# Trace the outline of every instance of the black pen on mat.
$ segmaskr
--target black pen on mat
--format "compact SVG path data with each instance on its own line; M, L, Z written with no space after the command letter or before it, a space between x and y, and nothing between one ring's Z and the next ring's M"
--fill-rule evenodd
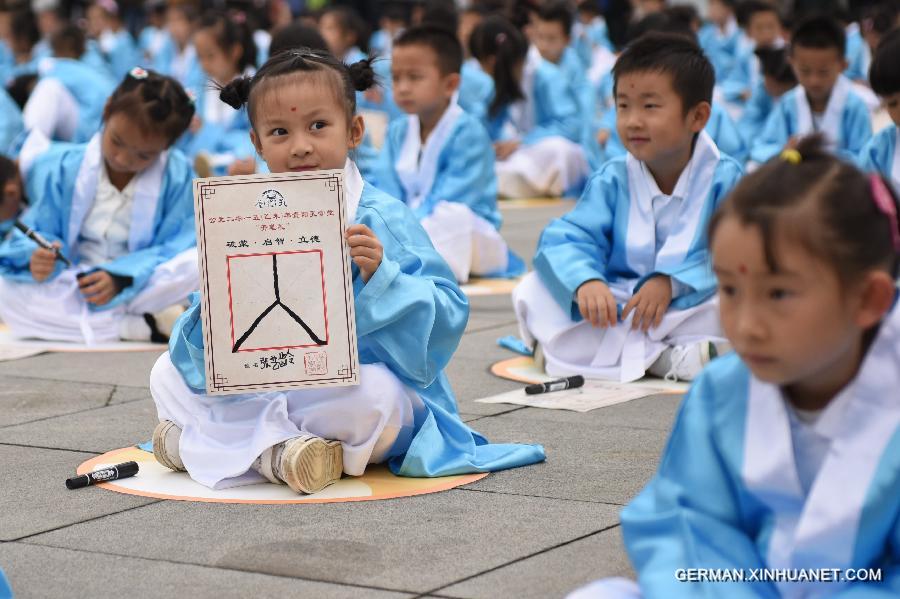
M42 248L54 251L56 254L56 258L64 262L69 267L73 266L72 262L67 258L56 248L48 241L39 234L33 229L29 227L17 219L15 222L14 226L30 239L36 243Z
M525 387L525 393L530 395L577 388L583 386L585 382L584 377L580 375L576 375L548 382L529 385Z
M134 461L129 461L93 471L88 473L67 479L65 484L68 489L75 489L129 477L136 475L139 469L138 464Z

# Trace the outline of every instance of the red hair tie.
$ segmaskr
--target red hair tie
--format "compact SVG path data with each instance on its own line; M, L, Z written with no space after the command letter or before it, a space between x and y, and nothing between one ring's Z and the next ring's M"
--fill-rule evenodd
M892 243L895 251L900 252L900 227L898 227L898 221L896 205L890 193L880 175L873 173L870 177L870 184L873 200L878 210L888 217L891 230Z

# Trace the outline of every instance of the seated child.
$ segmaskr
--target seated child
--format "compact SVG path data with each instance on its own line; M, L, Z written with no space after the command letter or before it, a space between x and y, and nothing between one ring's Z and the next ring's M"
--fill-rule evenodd
M192 41L197 17L195 5L189 2L170 2L166 8L165 15L165 41L154 55L153 68L160 73L173 77L187 90L201 90L206 86L207 78L202 69L199 62L196 49Z
M606 163L591 179L577 206L568 214L551 222L543 231L534 260L534 269L513 292L513 302L522 335L530 343L537 343L546 361L546 371L553 375L577 374L626 382L641 378L645 372L689 381L715 353L712 343L722 340L716 311L715 280L708 268L705 226L717 206L741 176L741 168L732 158L721 155L704 128L709 117L714 80L713 68L699 47L686 36L651 31L632 42L620 56L614 69L618 132L629 154Z
M542 59L536 48L531 49L520 32L501 16L487 17L473 32L470 41L472 52L484 71L494 79L494 96L489 106L487 128L494 143L497 159L496 167L499 196L512 198L558 196L581 187L589 169L584 151L580 145L583 127L578 100L560 67Z
M898 25L898 16L900 12L896 3L889 1L882 1L866 8L863 12L858 30L862 43L856 44L855 50L850 56L845 74L849 79L865 84L868 80L869 71L872 59L883 37Z
M350 222L346 235L352 263L360 367L360 386L253 393L229 396L228 400L205 394L204 344L199 293L177 324L168 352L159 358L149 379L160 420L152 438L156 458L169 468L187 471L193 479L213 489L268 481L288 485L297 492L314 494L343 475L362 476L367 464L387 462L395 474L414 477L437 476L510 468L544 460L540 445L492 445L462 422L443 369L455 351L468 319L468 304L446 264L435 251L415 216L404 204L365 183L347 153L363 140L363 119L355 113L355 91L370 88L375 78L367 60L348 67L327 53L296 49L273 56L253 78L239 78L224 88L222 98L236 108L247 105L254 143L273 174L301 168L327 169L344 168Z
M571 595L570 599L648 597L896 597L900 592L900 530L897 519L900 494L900 406L896 401L900 377L900 306L896 303L900 235L897 200L879 175L863 175L855 167L826 153L820 143L807 139L743 180L714 217L710 230L712 261L719 283L721 322L735 353L715 361L696 379L682 404L655 477L621 512L622 534L639 583L618 579L597 582ZM713 582L681 582L677 573L696 568L746 573L767 567L776 573L798 569L879 570L877 579L841 577L828 580Z
M13 229L16 219L20 216L26 205L22 183L17 163L5 156L0 155L0 240L4 239L9 232Z
M8 81L20 76L28 74L37 74L40 59L50 55L49 44L44 52L39 52L39 44L41 40L41 36L34 13L26 8L19 8L11 14L9 32L9 46L13 59L13 63L7 67L4 84Z
M438 27L422 26L406 30L394 40L392 66L395 101L410 116L392 121L382 149L374 182L377 187L406 203L419 219L439 254L445 259L459 282L466 282L471 274L482 276L515 276L524 272L524 263L510 252L499 232L501 216L497 207L497 187L494 169L494 154L490 139L480 123L452 100L459 86L462 57L461 46L453 33Z
M54 245L56 250L42 249L17 230L0 247L0 316L16 336L99 344L120 339L163 340L174 322L173 314L199 282L193 218L192 172L183 154L169 148L187 127L195 109L183 89L173 79L135 68L114 91L104 110L104 127L86 144L50 144L36 131L27 140L19 157L28 197L34 203L21 220ZM75 265L65 269L58 253L72 261Z
M115 0L96 0L88 6L86 14L88 31L91 37L98 44L100 53L105 61L111 74L115 80L121 80L132 68L146 63L141 57L136 42L122 22L119 10L119 3Z
M410 25L411 9L410 3L406 2L389 0L382 3L379 21L379 29L373 33L369 41L370 49L373 55L380 57L391 57L393 40Z
M774 108L777 101L786 93L797 85L797 80L787 57L787 50L783 48L776 49L770 48L759 48L755 52L759 60L759 65L762 76L745 106L737 125L740 132L749 147L764 128L767 120Z
M163 50L167 42L168 35L165 28L166 4L165 0L154 0L144 3L146 18L146 22L138 35L138 48L144 63L153 65L157 55Z
M869 73L869 79L873 91L881 97L893 123L876 134L863 149L860 155L860 163L862 168L880 173L885 179L893 184L895 190L900 190L900 154L897 150L900 145L900 131L897 126L900 121L900 56L900 29L895 29L883 39L874 57Z
M732 67L737 53L741 34L734 11L738 0L710 0L708 6L708 14L709 22L702 27L698 33L699 43L713 65L717 79L722 79L728 74Z
M749 100L761 81L761 66L755 50L781 48L785 45L782 35L781 19L777 7L765 0L746 0L737 5L738 19L744 31L739 41L735 57L730 70L725 74L720 86L726 100L740 106Z
M837 21L825 16L808 18L796 26L791 39L790 60L800 85L784 95L768 118L765 127L751 148L751 160L761 164L784 149L793 147L800 136L818 132L824 135L831 150L847 160L855 161L858 154L872 134L869 110L864 102L853 90L851 81L841 74L846 67L844 56L845 31Z
M607 24L600 9L600 4L593 0L579 0L576 4L576 19L572 27L572 46L585 69L590 69L596 61L598 50L602 55L612 52L614 48L609 39Z
M7 90L0 85L0 154L11 154L14 150L14 146L17 139L24 130L24 123L20 107L7 91Z
M105 72L97 70L77 58L84 53L85 41L83 32L76 25L66 25L51 37L54 58L42 60L39 70L39 79L23 110L24 128L29 131L39 131L49 139L82 143L90 140L100 126L106 102L117 83Z

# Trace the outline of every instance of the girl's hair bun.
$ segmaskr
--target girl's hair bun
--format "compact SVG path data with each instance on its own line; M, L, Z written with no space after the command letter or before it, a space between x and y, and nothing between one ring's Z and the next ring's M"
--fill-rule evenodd
M373 58L369 57L352 64L348 66L350 79L356 91L365 91L376 85L376 77L375 72L372 67Z
M220 100L224 102L235 109L241 109L247 102L249 97L250 87L252 79L250 77L242 76L236 78L229 83L221 87L219 96Z

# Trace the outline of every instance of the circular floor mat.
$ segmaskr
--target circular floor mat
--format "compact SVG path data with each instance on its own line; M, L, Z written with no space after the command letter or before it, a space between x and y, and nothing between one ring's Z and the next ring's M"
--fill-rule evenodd
M504 279L500 278L496 279L471 278L468 283L461 285L462 291L469 297L475 296L496 295L510 294L515 287L519 284L521 278Z
M141 496L174 500L229 503L281 504L308 503L326 503L388 499L439 492L474 482L485 477L486 473L434 478L411 478L394 476L384 465L370 466L362 477L347 477L316 494L308 495L298 495L286 486L267 483L256 484L220 490L212 490L194 481L185 473L173 472L158 464L152 454L135 447L130 447L112 451L84 462L77 469L78 475L106 466L133 460L139 463L140 470L137 476L99 485L103 488L122 493Z

